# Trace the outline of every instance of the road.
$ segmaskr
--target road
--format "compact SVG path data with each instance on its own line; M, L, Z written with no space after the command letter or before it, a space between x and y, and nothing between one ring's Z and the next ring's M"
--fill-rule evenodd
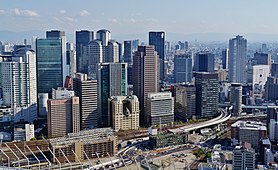
M198 129L204 128L207 127L214 125L215 125L225 122L231 118L231 114L229 114L223 109L219 109L221 113L218 117L211 119L207 121L194 124L192 124L177 128L168 130L173 133L178 133L194 131Z

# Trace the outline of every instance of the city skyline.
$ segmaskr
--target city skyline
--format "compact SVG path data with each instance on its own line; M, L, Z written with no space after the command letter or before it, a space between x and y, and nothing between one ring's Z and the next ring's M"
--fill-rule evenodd
M5 25L0 31L12 31L17 32L38 30L43 31L53 29L59 29L71 34L76 30L86 29L95 31L104 28L108 29L116 36L111 38L117 40L118 36L127 37L145 33L152 30L157 31L165 31L167 39L167 33L172 33L179 34L172 37L183 35L216 33L221 34L227 34L231 35L256 33L257 34L265 34L266 38L271 38L270 34L278 35L278 24L275 24L275 17L276 12L275 7L278 2L272 0L267 3L257 0L249 0L243 1L237 0L231 2L227 1L213 0L208 2L192 1L162 1L154 0L149 2L145 0L141 1L135 5L134 1L123 0L118 2L111 2L103 4L102 2L93 2L85 0L80 3L70 0L57 2L53 5L53 0L42 2L31 0L28 3L17 0L5 1L0 6L0 19ZM265 11L258 15L257 11Z

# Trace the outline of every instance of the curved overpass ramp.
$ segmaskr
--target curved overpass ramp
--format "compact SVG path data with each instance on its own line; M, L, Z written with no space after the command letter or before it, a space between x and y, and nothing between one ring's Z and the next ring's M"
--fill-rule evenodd
M169 130L170 132L175 133L188 132L203 128L208 127L210 126L219 124L227 121L231 118L231 114L228 114L225 109L220 109L221 114L217 117L204 122L196 123L197 124L192 124L181 127L174 129Z

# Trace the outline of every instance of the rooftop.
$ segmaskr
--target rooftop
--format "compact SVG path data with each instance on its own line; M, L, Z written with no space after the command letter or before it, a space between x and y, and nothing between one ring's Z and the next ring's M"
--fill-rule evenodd
M96 128L98 129L94 129L81 131L77 133L70 133L67 135L63 137L58 138L54 138L49 140L51 145L55 147L60 147L58 146L73 144L78 142L89 143L97 143L101 141L108 140L115 137L114 134L114 130L111 128Z
M237 127L241 129L256 130L265 130L265 131L267 130L265 125L261 122L253 121L239 121L235 122L233 125L232 123L232 127Z

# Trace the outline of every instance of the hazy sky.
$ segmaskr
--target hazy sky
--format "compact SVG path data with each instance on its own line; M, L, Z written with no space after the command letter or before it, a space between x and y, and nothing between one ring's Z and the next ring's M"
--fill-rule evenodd
M83 29L97 30L103 28L109 29L112 33L121 34L125 34L144 33L150 30L164 30L167 32L171 32L188 34L195 33L228 33L232 34L255 33L278 34L278 0L0 0L0 30L22 31L33 30L40 30L59 29L74 33L74 30Z

